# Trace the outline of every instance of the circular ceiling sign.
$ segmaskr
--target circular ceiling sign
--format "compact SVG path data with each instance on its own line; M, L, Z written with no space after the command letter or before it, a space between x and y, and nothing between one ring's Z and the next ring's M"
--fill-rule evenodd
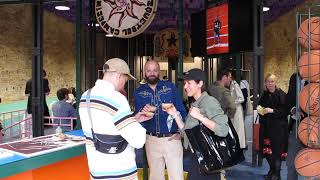
M122 38L130 38L135 36L141 33L149 26L153 19L155 15L157 8L157 0L95 0L95 10L96 18L101 27L107 34Z

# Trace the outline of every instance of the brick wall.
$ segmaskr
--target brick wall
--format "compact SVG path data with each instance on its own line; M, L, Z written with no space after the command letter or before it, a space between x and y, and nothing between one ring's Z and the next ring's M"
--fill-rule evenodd
M31 77L32 49L32 9L30 5L8 5L6 6L0 6L0 91L0 97L3 103L11 101L26 99L24 95L25 82ZM74 25L60 17L45 11L44 16L44 68L46 69L51 89L51 96L55 96L57 89L64 87L68 87L75 86L75 59L74 50L75 46L74 35ZM265 26L264 41L265 39L265 74L270 73L274 73L279 77L278 86L287 92L288 81L290 76L295 70L296 46L296 29L295 18L297 11L304 12L303 8L311 2L315 2L317 0L309 0L303 4L280 17L275 21Z
M30 5L8 5L6 6L0 6L0 74L0 96L2 99L2 103L18 100L27 99L24 95L25 84L28 79L31 78L32 58L32 9ZM47 73L47 77L49 80L51 91L51 96L56 96L56 92L58 88L75 86L75 59L74 50L75 46L74 35L74 25L60 17L48 12L44 11L44 33L43 40L44 46L44 55L43 59L44 63L44 67Z
M290 77L296 70L296 16L297 12L302 13L308 13L307 9L304 7L309 7L309 3L316 2L316 0L307 0L307 1L289 12L280 17L275 21L265 26L264 32L265 58L265 65L264 63L265 71L265 75L269 73L274 73L278 78L278 86L286 92L288 88L288 85Z

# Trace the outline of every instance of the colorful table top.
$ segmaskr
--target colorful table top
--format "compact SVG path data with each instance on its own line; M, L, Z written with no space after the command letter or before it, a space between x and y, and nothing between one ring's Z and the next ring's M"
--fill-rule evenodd
M0 144L0 166L6 164L21 160L28 158L37 156L57 151L62 150L81 145L85 144L85 139L82 130L75 130L77 131L66 132L66 139L62 140L56 135L52 135L37 137L35 138L22 140L8 143Z

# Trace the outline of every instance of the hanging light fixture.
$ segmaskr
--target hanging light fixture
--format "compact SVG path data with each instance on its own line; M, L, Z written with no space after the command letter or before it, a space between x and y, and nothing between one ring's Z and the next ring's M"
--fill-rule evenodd
M109 37L113 37L113 34L107 34L104 36Z
M70 7L62 5L58 5L60 6L55 6L55 9L58 10L65 11L70 10Z
M263 12L266 12L270 10L270 8L268 7L263 7Z

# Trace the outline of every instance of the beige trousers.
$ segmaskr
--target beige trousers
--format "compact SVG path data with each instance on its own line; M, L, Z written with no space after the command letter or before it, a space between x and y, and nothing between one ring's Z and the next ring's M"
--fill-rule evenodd
M165 167L167 168L169 180L184 180L183 173L183 150L181 140L175 140L173 139L169 141L169 137L164 137L160 138L153 136L147 135L145 147L146 147L147 160L149 165L150 171L149 180L165 180L164 171Z
M236 132L237 132L239 138L240 148L246 148L246 142L244 121L243 110L241 104L237 104L236 107L236 112L234 116L235 117L231 119L231 121L234 127Z

